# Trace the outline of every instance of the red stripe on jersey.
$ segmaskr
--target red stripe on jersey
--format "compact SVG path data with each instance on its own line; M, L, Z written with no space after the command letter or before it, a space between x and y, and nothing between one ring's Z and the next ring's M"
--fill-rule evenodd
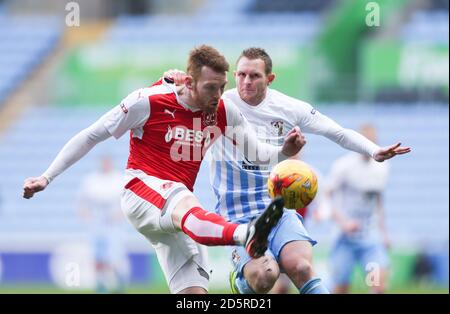
M149 202L157 207L157 208L162 209L166 203L166 199L165 199L157 192L148 186L141 180L138 178L133 178L130 182L129 181L125 187L127 189L128 189L138 196Z

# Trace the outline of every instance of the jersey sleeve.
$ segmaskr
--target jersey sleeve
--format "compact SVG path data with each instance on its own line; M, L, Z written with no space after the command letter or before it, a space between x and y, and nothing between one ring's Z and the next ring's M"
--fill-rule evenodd
M230 99L224 98L226 114L226 119L227 121L225 131L225 136L238 146L239 149L248 160L256 164L273 164L288 158L281 151L281 147L274 146L263 142L258 139L257 135L249 123L236 106Z
M298 125L302 131L302 132L315 134L324 136L333 141L342 147L349 150L372 157L372 159L375 153L380 147L359 133L353 130L344 128L334 121L325 115L321 114L318 110L314 109L310 104L302 103L295 107L299 108L296 113L297 115Z
M105 114L89 127L81 131L69 140L60 151L49 167L42 175L50 182L56 177L88 153L94 146L112 136L119 138L127 131L144 125L150 114L150 109L148 97L143 96L142 90L137 90L129 95L117 106Z
M101 118L107 131L117 139L119 138L128 131L137 128L142 127L150 117L150 107L149 98L145 96L142 89L138 89L130 94L120 102L121 103L112 109Z
M111 135L105 127L102 118L101 118L87 128L81 131L74 136L65 144L51 164L47 170L42 174L47 180L50 183L53 179L75 163L85 155L97 144L111 137Z

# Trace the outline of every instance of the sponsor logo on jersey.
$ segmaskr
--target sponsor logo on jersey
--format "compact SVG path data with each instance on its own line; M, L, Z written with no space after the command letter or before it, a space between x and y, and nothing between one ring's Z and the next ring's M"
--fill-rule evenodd
M243 170L252 171L266 171L270 168L269 167L268 165L257 165L250 161L244 156L242 161L241 162L241 166Z
M171 126L168 126L168 129L165 135L165 141L168 143L173 139L182 143L198 145L201 144L202 140L205 139L205 145L208 146L211 141L211 133L207 130L201 131L203 130L193 130L182 127L177 126L172 129Z
M280 120L275 120L277 121L271 121L271 133L274 135L278 136L282 136L283 135L284 125L284 121Z

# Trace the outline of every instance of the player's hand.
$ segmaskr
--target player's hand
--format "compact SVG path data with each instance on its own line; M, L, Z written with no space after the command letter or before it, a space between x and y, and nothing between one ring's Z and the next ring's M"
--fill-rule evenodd
M343 226L343 229L344 233L349 234L351 234L359 230L360 226L360 224L356 221L352 220L348 220Z
M306 143L306 140L304 136L301 132L299 127L297 126L296 126L287 133L289 134L286 135L282 149L282 153L287 156L290 157L296 155Z
M163 77L169 79L173 81L175 85L181 85L183 84L185 79L187 76L187 74L183 71L176 69L171 69L165 72L164 71Z
M400 147L401 143L398 143L391 146L380 148L374 155L374 159L379 162L382 162L391 158L397 155L405 154L410 152L412 148L408 147Z
M34 177L28 178L24 181L23 190L23 197L27 199L30 199L36 193L45 189L49 183L45 177L41 176L42 177Z

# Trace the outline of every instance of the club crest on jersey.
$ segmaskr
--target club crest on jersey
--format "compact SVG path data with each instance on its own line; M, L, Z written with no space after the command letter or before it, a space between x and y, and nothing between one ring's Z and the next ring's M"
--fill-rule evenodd
M271 121L271 133L274 135L278 136L282 136L283 135L284 125L284 121L280 120L275 120L277 121Z
M209 114L203 113L202 117L202 121L204 125L204 126L208 127L209 126L213 126L217 124L217 117L216 113L211 113Z

